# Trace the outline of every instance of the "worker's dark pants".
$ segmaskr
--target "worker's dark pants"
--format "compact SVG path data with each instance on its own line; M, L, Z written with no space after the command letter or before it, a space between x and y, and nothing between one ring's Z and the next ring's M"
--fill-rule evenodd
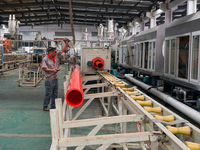
M49 81L45 81L45 95L43 107L46 108L48 107L50 100L52 97L51 106L51 107L55 107L55 99L57 98L58 94L58 79L56 79Z

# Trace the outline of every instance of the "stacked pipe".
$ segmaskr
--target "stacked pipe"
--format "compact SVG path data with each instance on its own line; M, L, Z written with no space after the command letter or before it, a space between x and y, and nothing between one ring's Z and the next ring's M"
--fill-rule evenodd
M68 90L65 97L66 101L69 105L73 107L77 107L81 105L82 104L84 100L84 96L82 88L82 85L80 72L79 65L75 65L71 76L70 82L68 88Z

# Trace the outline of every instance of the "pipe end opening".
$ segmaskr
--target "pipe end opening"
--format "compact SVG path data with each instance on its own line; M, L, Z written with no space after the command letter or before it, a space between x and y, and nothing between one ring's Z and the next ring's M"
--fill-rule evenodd
M77 90L73 90L69 92L66 97L66 100L69 105L73 107L77 107L81 105L83 102L83 96L81 92Z

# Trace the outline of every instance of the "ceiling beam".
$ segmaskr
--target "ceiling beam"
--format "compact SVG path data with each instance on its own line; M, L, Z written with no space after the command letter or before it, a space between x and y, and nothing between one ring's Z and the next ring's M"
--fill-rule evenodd
M118 13L108 12L98 11L82 10L73 10L73 13L77 13L84 14L82 13L93 14L101 14L105 16L129 16L140 17L138 16L140 15L131 13L125 14L127 13L122 13L116 12ZM19 11L15 12L17 11L4 12L4 15L15 14L20 14L25 13L23 14L36 13L45 13L49 11L48 10L48 9L41 10L41 9L39 10L31 10L31 12L29 11ZM69 9L59 9L60 14L61 13L65 13L69 12ZM58 13L54 10L56 9L51 9L49 10L50 12L54 12Z
M132 9L132 6L126 5L120 5L110 4L106 4L90 3L84 3L76 2L72 2L72 4L74 7L77 6L84 7L82 6L89 7L100 7L98 8L102 7L105 8L122 9ZM28 7L35 6L41 6L42 4L42 2L37 2L33 3L23 3L15 4L17 3L13 4L1 4L0 2L0 8L13 8L25 6L30 6ZM69 5L69 3L67 2L61 2L57 1L56 3L57 7L59 5L64 7L68 7ZM133 9L137 10L146 11L144 10L149 10L149 8L147 7L136 7ZM47 5L54 6L54 3L52 2L45 2L46 7ZM120 4L122 3L121 1Z
M85 17L85 15L73 15L73 18L82 18L87 19L102 20L107 20L107 17L102 17L88 16ZM39 15L37 16L27 16L17 17L18 20L25 19L40 19L47 18L47 16L45 15ZM128 21L132 18L120 18L116 17L118 21ZM65 15L67 14L63 14L62 17L64 17L69 18L69 14ZM53 14L55 15L51 15L51 17L59 17L59 15L57 14ZM8 20L8 18L6 17L3 18L6 20ZM115 18L114 16L113 18Z
M56 22L58 21L63 22L67 22L71 20L69 19L58 19L54 18L56 19L43 19L42 22ZM102 23L106 23L106 21L101 21L103 22L97 21L88 21L90 20L86 21L87 23L91 23L95 24L96 23L97 24ZM30 20L32 21L27 21L28 24L29 23L33 23L40 22L40 20ZM78 19L73 19L74 22L77 22L75 21L80 22L85 22L85 20L83 19L84 20ZM23 21L22 19L21 23L25 23L26 21Z
M33 28L34 26L45 25L53 25L57 24L57 22L53 23L55 22L51 23L47 23L41 22L39 23L34 23L34 24ZM94 26L94 24L92 23L86 23L78 22L74 22L74 24L79 25L83 25ZM28 23L26 24L21 24L18 26L32 26L32 23ZM64 22L66 23L65 24L69 24L71 22ZM65 23L61 23L62 24L64 24Z

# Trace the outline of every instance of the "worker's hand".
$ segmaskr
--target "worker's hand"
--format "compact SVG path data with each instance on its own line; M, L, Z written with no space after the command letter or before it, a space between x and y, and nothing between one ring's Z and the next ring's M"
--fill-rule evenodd
M52 69L52 73L53 72L57 73L59 71L56 69Z
M66 37L63 41L67 44L71 41L67 38Z

